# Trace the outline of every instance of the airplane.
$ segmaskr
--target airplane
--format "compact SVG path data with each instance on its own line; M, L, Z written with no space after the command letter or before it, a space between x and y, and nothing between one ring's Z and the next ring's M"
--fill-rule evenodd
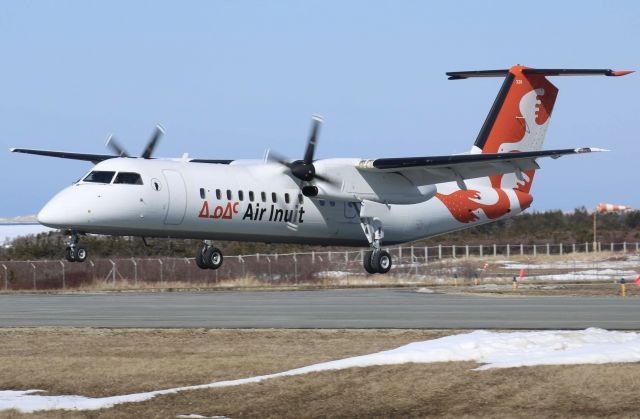
M537 69L516 65L508 69L447 72L450 81L479 77L503 77L504 81L471 150L464 154L436 156L364 159L360 158L334 158L315 160L314 155L322 118L314 115L305 153L302 159L292 161L270 152L264 160L231 160L191 158L186 154L176 159L154 158L153 153L164 130L158 126L140 157L131 156L111 135L106 143L116 154L95 154L15 148L9 151L92 162L95 166L77 182L56 194L37 214L40 224L67 232L70 236L63 254L68 262L84 262L88 254L87 249L79 245L79 237L87 234L202 239L195 253L196 264L203 269L217 269L223 264L223 254L213 243L217 240L251 241L368 247L362 265L369 274L388 273L392 266L391 254L382 246L414 241L515 216L528 208L533 200L530 191L539 158L607 151L589 147L541 150L558 91L546 77L589 75L620 76L633 72L604 69Z

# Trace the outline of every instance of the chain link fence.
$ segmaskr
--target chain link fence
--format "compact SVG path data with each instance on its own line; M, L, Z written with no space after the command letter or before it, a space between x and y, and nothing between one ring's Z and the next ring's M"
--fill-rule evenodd
M216 270L203 270L197 267L193 258L173 258L90 259L83 263L71 263L63 260L13 261L0 261L0 290L41 290L90 288L96 284L110 288L147 286L213 286L217 284L242 285L282 285L319 284L348 285L385 283L389 284L416 283L436 283L444 281L476 282L490 278L500 281L508 281L526 268L528 280L614 280L625 276L630 279L640 271L640 243L597 243L595 253L593 243L529 245L518 244L413 246L392 247L388 249L392 255L394 266L388 275L366 275L362 266L362 258L367 250L328 251L280 254L226 255L222 267ZM530 263L511 263L509 258L532 261ZM547 256L557 262L540 264ZM625 262L614 260L624 255ZM567 255L563 259L555 256Z

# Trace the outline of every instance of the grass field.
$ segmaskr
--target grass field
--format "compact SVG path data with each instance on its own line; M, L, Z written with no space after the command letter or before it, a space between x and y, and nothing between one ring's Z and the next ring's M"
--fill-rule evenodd
M477 364L461 362L455 363L415 364L358 368L279 378L235 387L190 391L158 397L145 402L121 405L101 411L69 412L58 411L29 414L0 411L0 417L73 417L146 417L170 418L180 414L221 415L232 417L422 417L426 416L473 417L577 417L600 416L636 417L640 415L640 364L557 366L471 371ZM53 394L105 396L246 377L281 371L314 363L393 348L409 342L439 337L456 331L371 330L177 330L43 329L0 329L0 389L47 389Z

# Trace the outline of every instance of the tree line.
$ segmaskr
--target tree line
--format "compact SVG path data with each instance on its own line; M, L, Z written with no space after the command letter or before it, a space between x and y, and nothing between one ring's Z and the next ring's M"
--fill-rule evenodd
M593 215L584 208L578 208L572 212L552 211L524 213L513 218L466 229L416 242L420 246L431 246L439 244L519 244L576 243L593 242ZM147 247L140 237L86 236L81 238L81 244L90 249L90 257L109 257L113 258L159 256L193 257L200 240L168 239L150 239ZM60 259L67 239L61 232L49 232L35 235L17 238L0 249L0 260L21 260ZM597 219L598 241L605 243L640 242L640 210L620 214L614 213L598 214ZM216 245L227 255L243 254L304 252L315 250L327 250L327 247L301 245L224 241L216 241Z

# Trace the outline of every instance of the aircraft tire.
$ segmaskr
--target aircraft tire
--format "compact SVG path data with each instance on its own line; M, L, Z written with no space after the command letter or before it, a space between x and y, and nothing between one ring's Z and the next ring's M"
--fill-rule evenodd
M86 248L79 246L81 247L76 247L73 252L73 257L75 262L80 262L80 263L85 261L88 255L88 252Z
M391 269L392 263L392 259L390 254L385 250L380 250L374 252L371 259L373 268L375 269L377 273L386 274Z
M371 251L366 251L363 256L363 265L366 272L370 274L374 274L378 272L373 266L372 263L372 257L374 252L370 250Z
M74 253L71 247L67 246L64 251L64 258L69 262L75 262Z
M211 245L205 252L203 257L204 261L209 269L218 269L222 265L223 261L223 256L221 251L217 248Z
M195 262L197 266L201 269L207 269L209 268L207 264L205 262L204 255L208 247L208 246L203 243L203 244L199 245L195 256Z

